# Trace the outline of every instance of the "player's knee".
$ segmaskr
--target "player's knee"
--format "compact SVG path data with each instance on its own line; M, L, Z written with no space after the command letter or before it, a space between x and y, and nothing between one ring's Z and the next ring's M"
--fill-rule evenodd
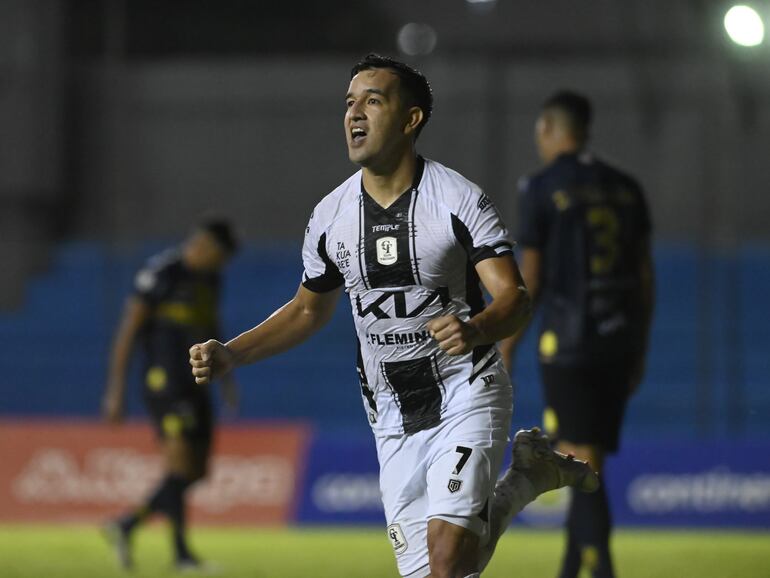
M451 547L439 546L435 546L430 553L429 558L431 578L462 578L468 574L468 572L464 572L457 552L452 550Z
M191 484L204 479L208 475L207 463L195 460L189 460L184 464L180 474Z
M204 478L207 474L206 464L199 464L195 463L188 459L181 459L177 460L172 460L168 465L168 472L183 479L189 484L192 484Z
M429 546L429 561L432 578L463 578L477 571L477 562L462 536L442 534L434 537Z
M440 553L435 555L431 554L430 559L430 573L431 578L463 578L475 574L476 570L469 563L451 556L444 556Z
M196 470L186 470L182 475L188 484L191 485L201 480L205 477L205 474Z
M208 474L208 468L204 465L193 470L191 474L191 482L195 482L205 479Z

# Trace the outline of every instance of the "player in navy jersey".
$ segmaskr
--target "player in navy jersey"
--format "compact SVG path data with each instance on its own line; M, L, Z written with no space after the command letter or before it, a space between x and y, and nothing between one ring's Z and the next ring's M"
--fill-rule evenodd
M218 302L221 270L236 250L236 242L229 224L220 220L203 221L178 250L171 250L152 258L136 276L133 295L127 300L122 319L113 344L107 387L103 402L104 415L111 423L120 421L123 414L127 369L132 350L136 344L143 350L144 402L161 443L165 460L165 475L144 504L107 526L108 537L112 539L122 567L131 568L130 538L134 529L152 513L166 515L173 527L175 562L177 569L197 567L200 562L190 553L185 536L185 497L190 486L205 476L211 447L213 419L209 388L198 384L190 375L186 356L191 345L212 334L218 334ZM229 378L222 382L225 401L234 408L237 396L234 383Z
M547 432L558 440L557 448L588 461L600 473L606 454L616 452L626 402L642 379L653 306L653 269L650 251L650 216L642 189L633 178L595 157L586 147L591 123L591 105L584 96L563 90L546 101L536 125L536 145L546 168L522 181L520 194L519 233L521 271L533 298L542 308L543 319L539 334L539 357L546 404L544 423ZM609 547L611 519L604 486L593 494L573 493L567 524L567 549L560 574L561 578L575 578L585 566L595 578L614 576ZM509 364L522 331L502 344L501 349Z
M189 364L201 384L242 364L251 363L292 348L322 327L330 319L342 290L348 293L358 341L358 369L363 406L374 433L380 466L380 485L388 525L387 531L402 577L462 578L479 576L510 516L542 492L569 484L593 490L598 480L586 464L552 452L539 431L520 431L514 445L514 465L496 486L510 428L513 392L495 342L515 332L529 316L529 300L512 254L513 243L493 203L478 187L451 169L416 154L415 142L432 112L432 93L425 77L405 64L372 54L353 68L345 102L344 126L350 160L363 167L318 203L307 226L303 250L304 273L295 297L261 324L225 344L212 340L191 347ZM493 299L486 307L479 283L484 285Z

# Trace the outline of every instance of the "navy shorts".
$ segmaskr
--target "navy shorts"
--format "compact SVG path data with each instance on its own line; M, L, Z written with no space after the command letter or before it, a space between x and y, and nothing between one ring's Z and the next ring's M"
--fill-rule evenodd
M169 439L179 437L194 443L211 444L214 422L212 405L207 386L199 386L186 375L183 383L173 377L177 377L159 366L152 366L147 372L144 394L144 403L155 431L161 439Z
M607 454L618 451L622 423L628 398L631 365L626 363L601 366L562 366L542 364L541 371L546 407L544 418L544 428L551 437L576 444L593 445L603 449Z

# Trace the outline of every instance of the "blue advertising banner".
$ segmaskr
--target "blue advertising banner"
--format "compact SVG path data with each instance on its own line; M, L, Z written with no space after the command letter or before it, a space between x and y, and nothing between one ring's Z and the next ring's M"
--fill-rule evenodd
M616 521L621 524L669 526L724 526L770 528L770 443L733 443L729 444L696 443L692 444L628 445L620 456L610 462L610 480L608 484Z
M770 443L744 443L724 444L708 443L670 444L637 442L624 445L622 453L608 459L605 477L615 523L622 526L770 528ZM540 527L555 527L563 524L569 503L569 490L561 490L543 495L518 515L516 523Z
M770 528L770 443L743 443L723 444L707 443L673 444L656 442L627 444L620 455L608 459L606 478L615 521L618 525L672 527L721 527ZM306 470L304 489L297 513L297 522L330 524L339 523L384 524L380 498L376 455L373 439L328 438L319 434L311 445ZM569 492L563 490L545 494L518 515L514 523L540 527L555 527L562 525L568 505Z
M379 487L379 469L374 441L370 434L355 439L325 436L318 433L310 446L305 472L305 482L297 512L297 521L301 523L333 524L340 523L354 523L384 525L384 516Z

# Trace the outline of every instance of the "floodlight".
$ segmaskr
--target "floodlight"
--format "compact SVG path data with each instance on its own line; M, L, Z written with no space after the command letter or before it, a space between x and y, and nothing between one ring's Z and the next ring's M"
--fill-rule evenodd
M758 45L762 43L764 36L764 24L758 12L749 6L743 5L735 5L726 12L724 19L724 25L727 32L732 41L739 45L749 47Z

